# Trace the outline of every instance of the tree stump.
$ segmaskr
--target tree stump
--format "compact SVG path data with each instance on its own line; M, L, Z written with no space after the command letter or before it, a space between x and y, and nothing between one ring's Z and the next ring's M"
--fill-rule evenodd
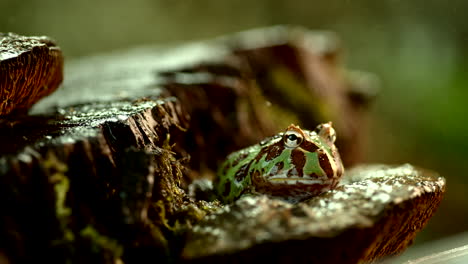
M370 74L352 72L341 66L339 41L333 34L288 27L275 27L241 33L212 40L175 47L160 48L143 47L117 53L93 56L68 62L63 87L37 104L26 114L22 110L0 120L0 254L11 262L31 262L41 257L57 261L112 263L237 261L252 262L266 258L276 262L303 261L356 263L402 252L432 215L440 202L445 189L445 181L436 174L407 165L394 168L383 166L350 170L339 188L295 205L263 197L245 197L229 206L187 195L193 179L213 179L216 168L229 152L257 142L293 122L310 129L320 122L332 120L340 138L338 146L348 168L358 163L365 138L367 107L375 93L375 78Z

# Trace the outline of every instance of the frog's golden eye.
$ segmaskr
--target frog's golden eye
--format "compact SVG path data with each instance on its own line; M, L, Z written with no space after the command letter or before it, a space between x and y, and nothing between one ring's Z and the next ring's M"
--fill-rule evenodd
M298 132L293 130L285 132L285 133L283 137L284 143L287 148L295 148L301 144L303 140L303 136Z

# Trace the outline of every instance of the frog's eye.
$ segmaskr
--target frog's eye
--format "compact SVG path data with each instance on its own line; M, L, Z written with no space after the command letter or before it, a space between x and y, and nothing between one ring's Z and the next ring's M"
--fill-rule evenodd
M326 123L318 125L314 131L320 136L323 138L324 138L330 142L333 143L336 141L336 132L334 128L333 129L332 124L333 123L329 122L327 123Z
M283 138L285 145L288 148L295 148L301 144L303 140L303 137L299 132L295 131L288 131L284 134Z

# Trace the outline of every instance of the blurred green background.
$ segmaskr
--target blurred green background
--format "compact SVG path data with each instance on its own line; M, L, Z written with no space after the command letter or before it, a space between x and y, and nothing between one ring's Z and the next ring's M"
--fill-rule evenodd
M466 71L468 64L468 23L466 16L468 1L456 0L447 1L359 0L296 1L288 0L227 1L205 0L136 0L132 1L116 0L112 1L96 0L68 1L58 0L0 0L0 31L31 35L47 35L56 39L63 50L68 60L74 57L143 44L175 42L207 38L251 28L279 24L297 24L313 29L328 29L337 32L341 38L346 51L346 63L348 67L376 73L382 80L382 89L372 109L372 122L367 157L367 162L403 163L407 162L437 171L447 178L448 192L439 210L428 226L417 238L417 243L440 238L468 230L468 201L467 190L468 150L468 112L466 108L468 96L468 75Z

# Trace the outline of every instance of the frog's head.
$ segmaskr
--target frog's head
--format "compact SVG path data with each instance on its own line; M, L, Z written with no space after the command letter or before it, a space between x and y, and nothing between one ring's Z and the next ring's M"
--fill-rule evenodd
M343 173L343 167L341 159L337 149L334 143L336 139L336 133L332 126L332 122L321 124L313 131L303 130L299 127L291 124L284 133L280 133L272 144L266 146L262 149L263 155L257 156L257 162L253 163L252 182L258 192L269 194L274 196L293 197L306 197L318 194L333 188L337 185Z

